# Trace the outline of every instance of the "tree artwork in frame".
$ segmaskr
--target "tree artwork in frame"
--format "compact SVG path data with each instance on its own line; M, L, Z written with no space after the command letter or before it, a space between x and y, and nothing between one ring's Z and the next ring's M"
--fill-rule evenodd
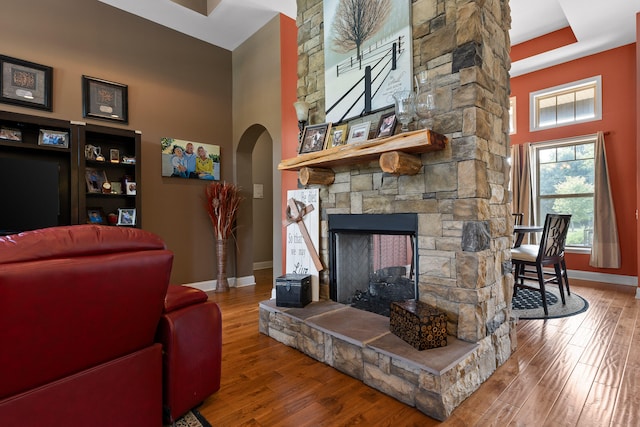
M322 123L324 124L310 125L305 127L299 150L299 154L309 153L313 152L322 151L326 146L327 139L330 133L331 123Z
M0 55L0 68L1 72L0 87L0 102L10 104L31 108L52 111L52 78L53 68L48 66L38 64L2 55Z
M412 2L404 0L324 0L322 4L324 21L324 53L325 121L330 122L344 122L390 106L394 103L393 93L413 89L412 46L413 41L411 19Z
M83 117L93 118L128 123L128 86L123 84L108 81L87 76L82 76L83 108Z

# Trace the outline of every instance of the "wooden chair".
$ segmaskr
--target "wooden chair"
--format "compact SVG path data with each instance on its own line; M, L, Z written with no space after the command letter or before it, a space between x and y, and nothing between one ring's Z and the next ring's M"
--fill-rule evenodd
M522 225L523 219L523 213L512 213L512 215L514 218L514 224L515 226L520 225Z
M550 214L546 216L540 245L523 245L511 249L515 277L514 284L514 296L519 288L525 288L540 291L545 315L548 315L548 311L545 290L545 284L550 283L558 284L562 301L565 305L565 299L563 283L566 287L568 296L570 293L569 284L566 269L566 265L564 257L565 244L571 215ZM538 287L531 286L524 283L525 280L538 281ZM544 267L553 266L554 272L545 271Z

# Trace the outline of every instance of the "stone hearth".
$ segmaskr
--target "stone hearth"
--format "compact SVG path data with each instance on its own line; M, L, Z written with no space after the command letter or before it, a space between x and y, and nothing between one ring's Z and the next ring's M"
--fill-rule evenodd
M304 308L284 308L276 306L275 300L260 302L260 332L302 352L313 358L357 379L374 388L438 420L444 420L485 378L480 378L481 372L487 372L478 366L483 360L477 357L479 345L459 340L449 335L447 347L419 351L389 331L389 318L380 315L356 309L331 301L324 301L312 303Z

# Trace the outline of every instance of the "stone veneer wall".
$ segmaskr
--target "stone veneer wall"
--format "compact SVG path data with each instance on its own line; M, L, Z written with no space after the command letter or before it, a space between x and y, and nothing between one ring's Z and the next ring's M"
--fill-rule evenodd
M511 220L508 188L509 168L507 161L508 149L509 40L510 14L508 0L414 0L412 4L414 72L426 69L436 89L437 112L434 118L434 130L449 137L450 141L445 151L422 154L423 170L416 176L393 176L382 172L377 163L355 165L336 169L335 184L321 187L321 254L324 264L328 267L327 220L329 214L395 213L414 212L419 216L419 299L447 312L449 319L448 332L461 340L480 343L482 377L487 377L511 355L512 347L511 297L513 280L510 270ZM310 123L324 122L323 4L321 0L298 0L298 96L311 104ZM321 276L321 297L328 297L328 271Z

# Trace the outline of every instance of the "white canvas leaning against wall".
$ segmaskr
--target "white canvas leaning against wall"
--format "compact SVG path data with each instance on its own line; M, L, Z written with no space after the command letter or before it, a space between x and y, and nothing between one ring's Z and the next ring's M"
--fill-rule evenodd
M369 89L371 96L370 110L373 111L394 105L393 94L405 90L411 90L413 86L412 57L412 38L409 0L324 0L325 99L326 121L336 123L360 116L365 112L365 92ZM356 19L356 9L361 10L363 19ZM368 67L370 71L370 85L365 77Z
M305 242L300 228L296 222L287 224L286 239L286 274L311 274L312 301L319 301L319 271L316 267L310 251ZM316 252L319 253L319 228L320 224L319 189L301 189L287 191L287 200L294 199L301 206L312 205L314 209L304 215L302 220Z

